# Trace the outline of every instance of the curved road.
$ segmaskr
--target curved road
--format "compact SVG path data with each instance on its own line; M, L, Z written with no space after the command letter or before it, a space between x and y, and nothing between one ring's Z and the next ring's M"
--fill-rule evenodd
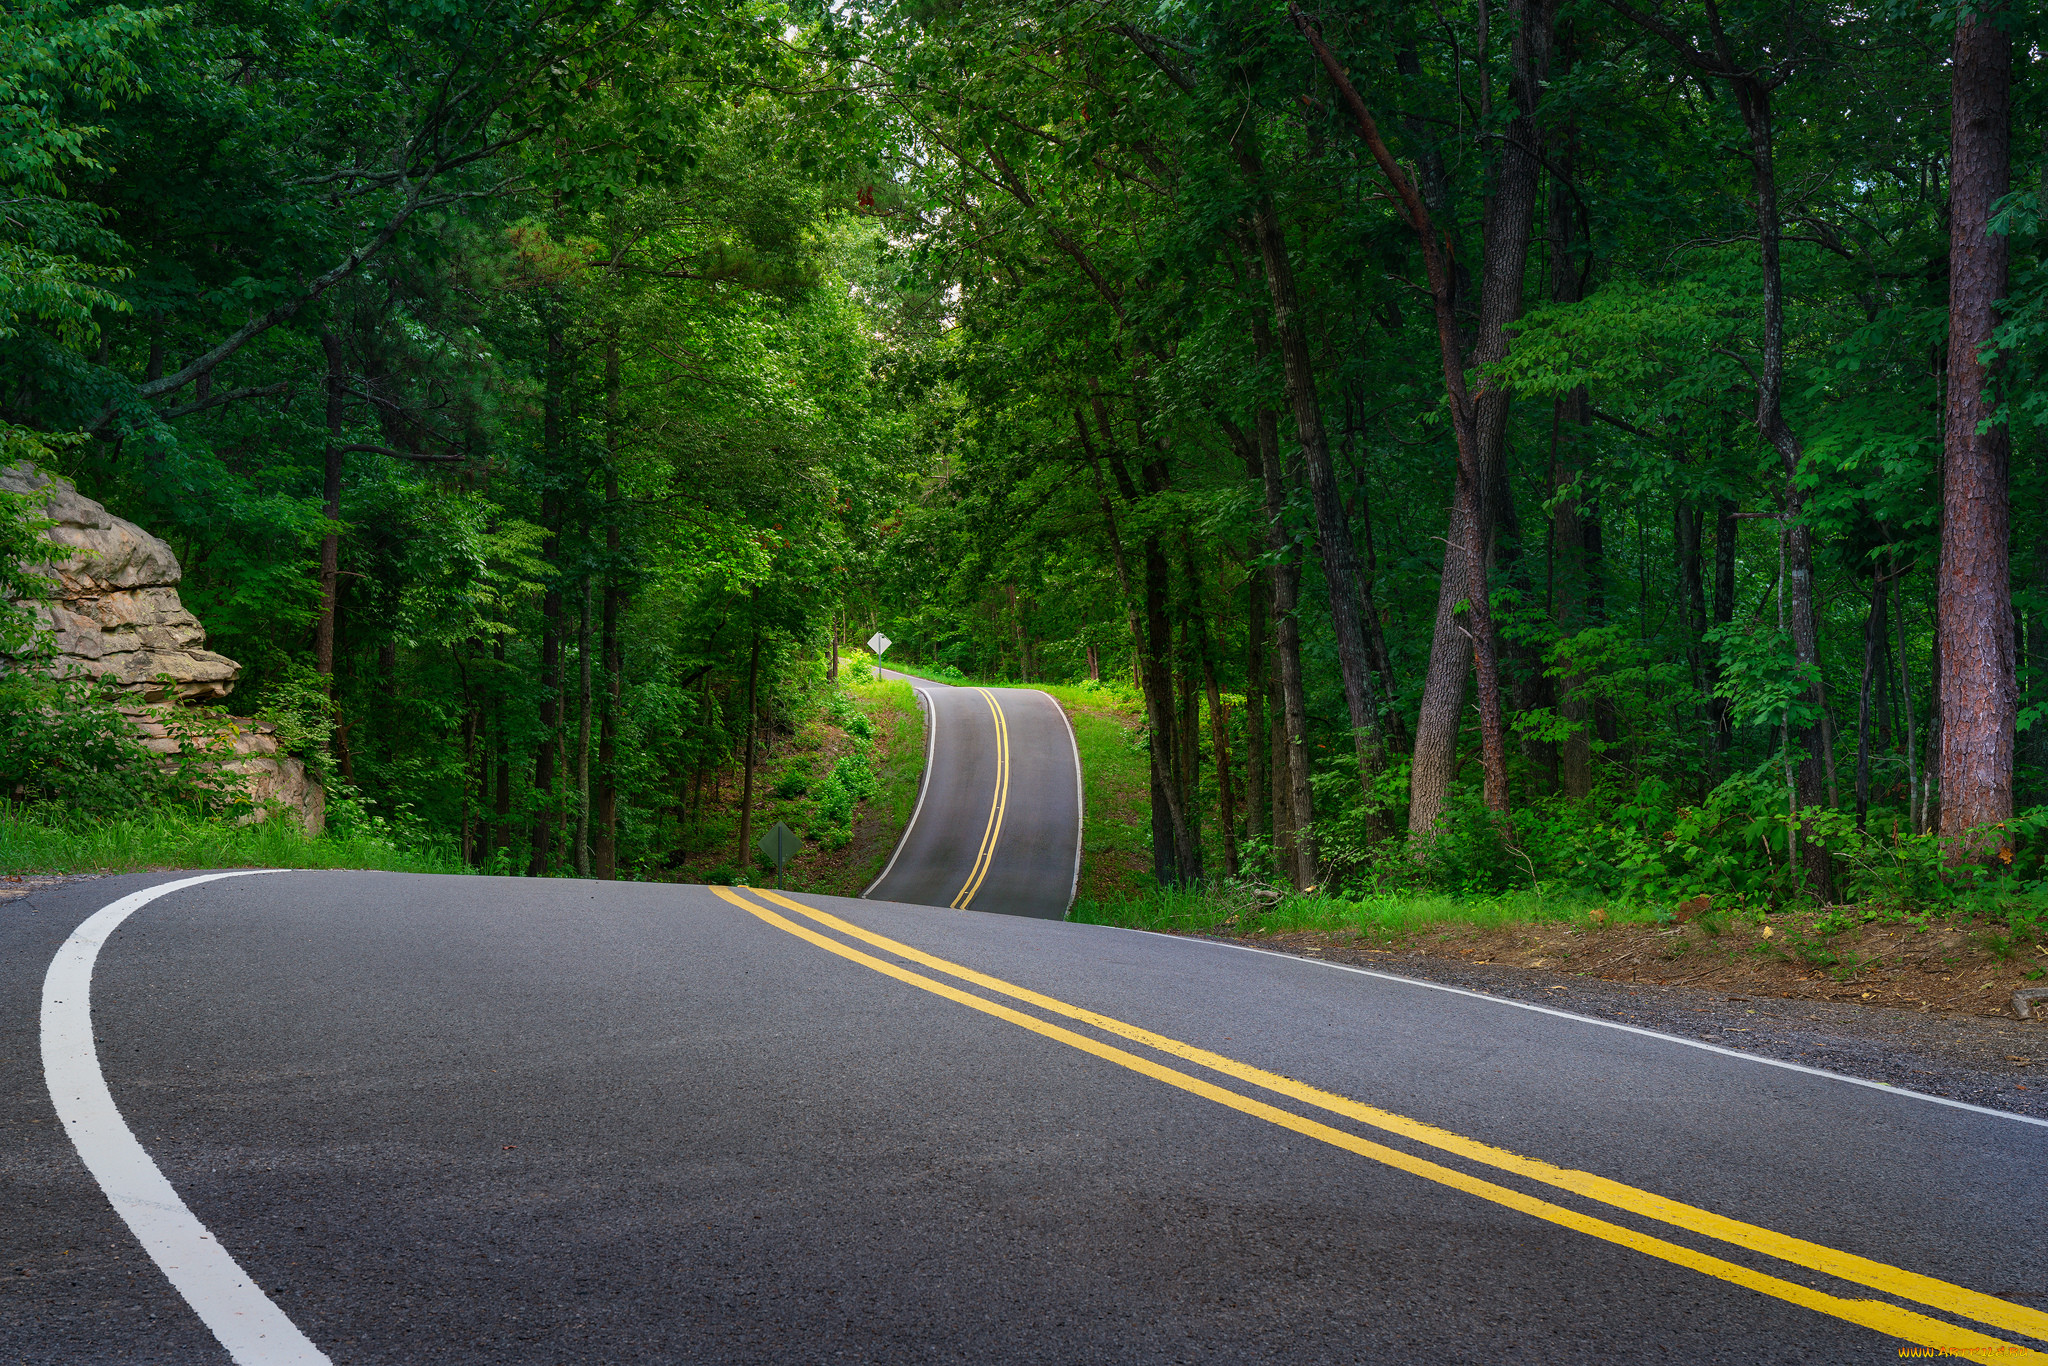
M1028 689L956 687L886 670L877 672L912 684L927 719L928 758L917 807L890 863L863 895L871 899L1062 920L1072 903L1078 880L1082 802L1080 761L1073 733L1062 709L1048 694Z
M1017 916L695 886L283 871L199 881L161 873L72 883L0 905L1 1360L10 1363L1183 1362L1878 1363L1947 1351L1982 1362L2048 1361L2048 1127L1430 984L1203 942Z

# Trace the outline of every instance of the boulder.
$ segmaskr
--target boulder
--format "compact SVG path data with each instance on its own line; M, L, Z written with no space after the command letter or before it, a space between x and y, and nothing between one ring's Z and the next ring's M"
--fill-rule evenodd
M146 701L196 702L226 697L239 674L237 662L204 648L204 628L179 600L180 565L170 545L79 494L73 485L23 462L0 468L0 491L41 496L46 514L58 523L43 534L61 552L27 568L51 582L50 595L26 604L54 635L59 667L64 673L114 677L120 686Z
M43 533L54 548L49 560L27 567L50 584L49 595L24 603L54 636L56 655L51 667L62 676L111 677L133 700L122 709L149 749L173 763L180 756L198 759L209 772L233 776L253 803L252 821L283 810L293 812L310 834L324 829L324 792L299 760L283 753L270 723L196 710L189 704L226 697L240 674L238 662L206 649L203 625L179 600L180 565L169 544L78 493L74 485L24 462L0 468L0 491L38 496L54 525Z

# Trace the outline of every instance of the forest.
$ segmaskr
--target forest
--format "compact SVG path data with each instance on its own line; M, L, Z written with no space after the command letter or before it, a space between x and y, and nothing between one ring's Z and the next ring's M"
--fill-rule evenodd
M495 873L661 879L689 865L706 795L734 789L755 743L833 708L872 631L910 668L1083 689L1126 708L1144 775L1145 885L1568 890L1624 901L1726 893L1769 906L2048 894L2048 11L2022 4L1752 0L892 0L703 5L700 0L207 0L169 7L17 0L0 17L0 464L30 460L172 544L211 647L242 663L233 712L267 717L327 786L331 817ZM0 622L0 800L56 820L194 799L125 737L106 689L49 676L48 643L21 608ZM36 508L0 496L0 595L32 598Z

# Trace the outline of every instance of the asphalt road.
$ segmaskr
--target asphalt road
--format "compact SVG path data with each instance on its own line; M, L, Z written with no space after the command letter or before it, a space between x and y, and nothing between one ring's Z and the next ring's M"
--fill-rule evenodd
M2042 1361L2048 1338L2048 1127L1438 987L1210 943L974 911L688 887L356 873L265 873L183 887L73 938L100 908L187 874L70 883L0 906L0 1183L0 1362L227 1361L194 1296L229 1336L265 1331L239 1361L330 1359L345 1363L596 1362L1887 1362L1922 1343L1986 1362Z
M880 669L882 675L912 683L927 718L928 760L918 805L890 864L864 895L871 899L1062 920L1073 901L1079 869L1081 804L1080 765L1073 732L1061 708L1049 695L1030 689L956 687Z

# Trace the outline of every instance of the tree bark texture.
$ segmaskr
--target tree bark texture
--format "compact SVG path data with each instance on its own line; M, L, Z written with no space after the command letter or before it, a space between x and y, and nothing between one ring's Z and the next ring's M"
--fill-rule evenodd
M744 725L742 792L735 867L743 872L752 867L752 825L757 723L756 712L760 649L760 635L757 627L753 633L750 652Z
M1254 214L1254 226L1273 312L1273 334L1282 363L1286 394L1304 459L1316 522L1317 541L1330 601L1339 662L1362 789L1368 790L1385 764L1385 744L1358 594L1359 566L1316 389L1313 361L1281 224L1273 202L1263 197ZM1256 180L1263 174L1255 150L1239 152L1246 174ZM1378 816L1368 815L1368 829L1378 830Z
M327 438L324 454L323 512L331 527L321 540L319 568L321 606L315 629L315 668L320 675L332 677L335 659L335 615L337 602L340 501L344 456L343 450L344 404L347 391L347 375L343 345L335 333L323 331L319 337L327 367L325 415Z
M1941 550L1937 617L1941 668L1939 750L1940 827L1953 861L1994 859L2002 843L1995 832L1971 836L1970 831L2008 820L2012 816L2017 682L2009 555L2009 436L2003 424L1992 426L1993 406L1980 356L1998 322L1995 304L2007 292L2008 240L1987 230L1993 205L2010 188L2011 40L1998 26L1998 5L1976 8L1957 29L1952 69L1950 294Z
M529 876L544 876L550 871L555 815L553 808L562 715L561 643L562 603L558 579L563 503L561 492L549 490L548 482L558 478L563 439L564 346L559 327L551 324L548 331L543 416L541 519L544 531L543 557L547 565L547 584L542 603L543 628L540 649L540 739L536 748L534 786L536 797Z
M1443 372L1458 446L1458 488L1452 507L1438 617L1411 772L1410 834L1426 843L1449 796L1468 658L1477 675L1486 804L1501 818L1508 810L1505 727L1498 671L1498 645L1488 597L1486 566L1490 533L1488 493L1501 482L1509 393L1485 380L1476 396L1468 390L1453 308L1450 255L1412 181L1389 152L1375 122L1337 59L1292 0L1289 13L1315 52L1396 195L1422 247L1436 319ZM1468 363L1480 366L1506 358L1509 326L1519 312L1541 166L1533 117L1547 72L1553 19L1552 0L1516 0L1511 92L1516 111L1507 126L1484 214L1478 336ZM1467 624L1455 621L1462 600Z
M617 777L617 729L623 689L623 652L619 630L626 594L620 582L622 539L617 442L622 426L622 384L618 341L614 336L607 345L605 363L608 450L604 476L604 500L606 560L600 622L600 660L603 676L594 812L593 871L598 879L616 880L618 860Z
M1269 575L1249 571L1246 576L1245 736L1246 740L1245 833L1249 839L1268 834L1269 822L1265 795L1269 787L1266 737L1268 729L1268 663L1267 618L1271 595ZM1255 540L1246 547L1247 566L1260 558L1262 546ZM1248 463L1247 475L1255 484L1261 478L1255 454Z
M579 701L576 770L577 814L574 844L574 858L579 877L590 878L592 870L590 840L591 810L591 774L590 769L594 695L591 653L591 583L586 575L579 586L578 656L579 678Z
M1298 550L1287 535L1284 519L1288 485L1280 459L1277 413L1265 408L1255 413L1254 436L1265 500L1274 632L1275 673L1281 704L1275 720L1283 744L1273 757L1273 780L1282 800L1275 813L1277 848L1282 818L1289 841L1282 872L1298 889L1316 885L1317 858L1313 835L1313 803L1298 608L1300 570Z

